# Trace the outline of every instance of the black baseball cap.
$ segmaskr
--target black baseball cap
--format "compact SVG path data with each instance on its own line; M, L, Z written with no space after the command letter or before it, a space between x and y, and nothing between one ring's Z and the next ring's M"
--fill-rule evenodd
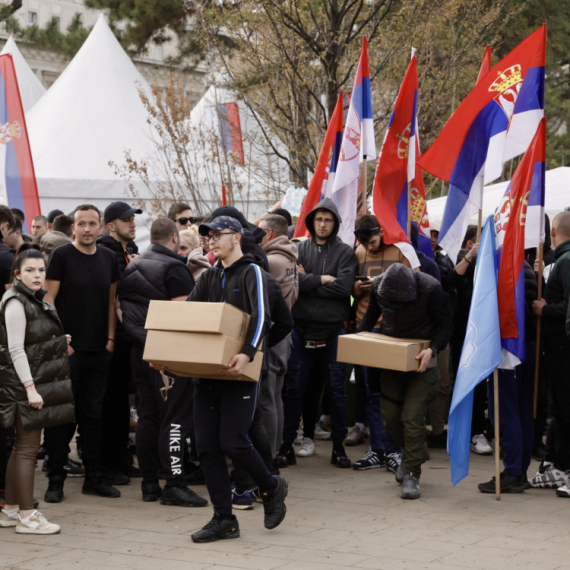
M229 229L234 231L238 233L242 233L243 229L241 223L234 218L227 216L220 216L215 218L209 223L204 223L199 226L199 234L202 236L207 236L210 230L217 231L222 231L225 229Z
M49 224L53 223L56 217L65 213L58 209L57 209L50 211L47 216L47 220Z
M142 214L142 209L136 209L124 202L118 201L112 203L105 209L104 214L104 220L105 224L113 221L117 219L126 219L130 218L133 214Z

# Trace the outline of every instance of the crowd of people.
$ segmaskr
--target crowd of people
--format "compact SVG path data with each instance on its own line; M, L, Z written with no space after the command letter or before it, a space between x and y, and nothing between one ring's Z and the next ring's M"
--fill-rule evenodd
M288 484L281 471L315 454L315 439L331 440L331 466L359 470L383 468L394 474L403 499L419 499L422 464L429 459L429 448L446 448L446 418L468 322L478 250L477 227L469 227L455 261L437 245L438 227L431 227L433 257L418 250L418 225L412 224L413 256L383 241L383 231L375 215L363 214L356 220L354 248L337 238L341 222L335 203L325 198L306 217L307 236L293 239L294 226L290 213L278 205L251 223L236 208L224 206L199 219L188 204L178 203L151 224L149 249L140 253L136 244L136 216L143 212L123 202L112 202L102 213L93 205L81 204L69 215L57 210L31 220L31 235L24 234L24 213L0 205L0 278L4 292L0 306L0 487L5 503L0 515L0 527L14 527L17 533L54 534L61 528L43 517L33 496L36 461L40 458L48 483L44 498L47 503L63 502L66 477L84 477L82 492L107 498L120 497L119 487L140 478L142 500L171 506L205 507L209 501L191 488L205 484L215 513L211 521L191 536L196 543L239 537L239 523L234 513L263 502L265 528L274 529L285 519ZM519 493L530 487L552 488L560 497L570 497L570 311L570 211L555 216L544 247L544 273L534 251L526 252L525 277L527 360L513 369L500 369L501 479L479 483L481 493ZM161 366L143 361L146 318L151 300L229 303L251 315L242 350L227 363L227 379L179 378ZM409 373L354 365L354 409L348 409L348 367L337 359L338 337L352 331L371 331L394 337L428 339L430 346L417 354L418 369ZM475 388L470 451L483 455L492 455L493 378ZM532 417L537 317L541 317L541 355L536 419ZM253 358L263 358L259 383L236 380ZM356 460L349 458L345 448L368 443L368 451ZM79 463L68 457L75 434ZM531 457L540 461L538 472L529 478ZM544 299L537 299L539 273L543 275Z

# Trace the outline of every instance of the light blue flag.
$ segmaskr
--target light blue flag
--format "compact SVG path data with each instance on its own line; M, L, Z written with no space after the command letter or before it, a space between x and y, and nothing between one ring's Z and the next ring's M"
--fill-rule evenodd
M471 425L473 409L473 396L475 387L492 373L502 362L497 293L497 278L498 272L496 260L493 216L489 216L483 230L478 255L474 281L474 287L465 339L462 351L454 389L448 424L448 452L450 459L453 487L468 475L469 465Z

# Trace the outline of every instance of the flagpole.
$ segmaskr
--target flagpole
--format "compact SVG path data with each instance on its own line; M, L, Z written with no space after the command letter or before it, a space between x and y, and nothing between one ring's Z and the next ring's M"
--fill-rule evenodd
M539 377L540 353L541 323L541 316L537 316L536 337L535 371L534 384L533 415L536 420L537 412L538 393ZM537 258L539 266L538 277L538 300L542 299L543 268L543 243L540 243L537 249Z
M408 204L407 211L408 214L407 219L407 235L411 243L411 221L412 223L411 214L412 201L411 198L411 181L408 181L407 188L407 200Z
M493 373L494 385L494 413L495 435L495 474L496 500L500 500L500 437L499 414L499 385L498 368L496 368Z
M477 243L481 242L480 241L482 229L482 209L481 207L478 211L478 217L477 236Z

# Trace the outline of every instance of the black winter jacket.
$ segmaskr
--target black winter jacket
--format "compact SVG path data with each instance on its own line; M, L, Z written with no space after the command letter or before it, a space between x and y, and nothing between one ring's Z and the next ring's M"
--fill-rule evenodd
M299 296L292 310L296 330L304 340L326 340L336 335L350 314L350 299L354 285L357 263L353 248L341 241L337 236L340 224L340 218L336 205L326 197L307 215L306 222L311 238L300 243L298 247L299 251L298 264L303 266L305 273L299 273ZM315 214L319 210L325 210L331 213L335 219L334 230L325 245L318 245L315 240L314 225ZM321 275L331 275L337 277L334 282L321 285Z
M543 308L542 315L542 336L546 338L565 335L566 323L570 294L570 240L566 240L555 249L555 263L548 279L544 293L544 297L547 303Z
M224 268L219 260L214 266L203 273L188 299L191 302L226 302L251 315L249 326L241 352L253 359L270 326L271 316L268 295L267 275L258 265L253 255L245 254L229 267Z
M292 315L288 305L283 296L280 284L271 274L266 273L268 288L268 297L269 307L272 324L267 335L267 348L271 348L285 338L293 329L294 323Z
M430 347L441 351L445 349L453 333L453 319L448 296L435 278L408 268L402 264L397 263L390 266L386 272L375 279L372 287L368 309L358 329L359 332L372 330L382 314L381 333L390 336L401 338L421 338L431 340Z
M97 244L105 247L115 253L118 263L121 278L127 266L126 253L121 243L109 235L102 234L97 237ZM138 248L133 240L126 244L130 254L134 254L138 253Z
M0 425L4 428L13 427L18 410L24 429L39 429L67 423L75 422L72 387L69 372L66 337L61 323L54 308L43 300L44 290L35 294L20 281L16 279L11 288L4 295L0 309ZM14 297L22 302L26 317L26 331L24 347L36 389L44 401L43 409L34 409L29 404L26 390L17 374L10 356L5 321L5 306Z
M123 326L130 338L137 343L144 345L146 341L147 331L144 329L149 306L151 300L170 300L165 281L166 273L172 266L177 265L183 266L192 277L190 272L182 257L160 245L151 244L148 249L140 256L131 261L127 267L118 285L118 292L123 318Z

